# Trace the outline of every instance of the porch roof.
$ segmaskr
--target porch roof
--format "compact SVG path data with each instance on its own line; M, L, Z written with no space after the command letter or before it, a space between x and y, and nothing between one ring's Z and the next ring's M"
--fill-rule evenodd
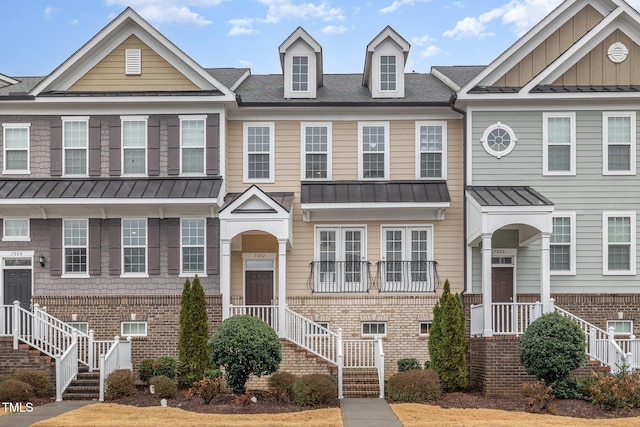
M301 190L301 203L305 204L326 203L343 203L347 204L360 203L449 203L451 199L445 182L416 181L382 181L378 182L360 181L337 181L333 182L303 182Z
M293 202L294 194L293 192L263 192L268 196L275 202L283 208L286 212L291 212ZM226 209L230 205L237 199L245 193L245 192L241 193L229 193L225 196L223 205L221 211Z
M544 206L553 206L554 203L532 188L527 186L472 186L467 188L467 192L480 206L521 207Z

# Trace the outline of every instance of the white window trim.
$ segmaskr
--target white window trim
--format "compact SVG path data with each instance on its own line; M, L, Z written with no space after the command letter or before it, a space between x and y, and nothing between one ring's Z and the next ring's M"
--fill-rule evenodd
M30 174L30 143L31 145L30 136L30 123L2 123L3 131L3 163L2 161L3 174L10 174L23 175ZM6 131L6 130L10 129L27 129L27 145L26 149L27 153L27 167L25 170L17 169L7 169L7 162ZM11 151L17 151L16 149Z
M308 55L296 54L291 55L291 85L290 89L292 93L303 94L308 94L310 91L310 83L311 63L312 63L311 59ZM306 78L307 90L300 90L294 89L294 59L298 57L302 57L307 58L307 71Z
M576 112L568 112L566 113L543 113L543 176L576 176ZM549 148L550 146L548 138L548 118L569 118L570 122L570 163L568 171L550 171L548 167L549 155Z
M314 225L314 261L319 261L320 257L320 240L319 235L320 231L335 231L337 235L336 250L336 261L344 261L344 255L345 251L343 235L345 231L361 231L362 235L361 245L361 261L367 261L367 225L363 224L335 225Z
M243 122L243 183L275 183L275 126L274 122ZM249 165L248 160L249 156L248 147L248 129L252 127L268 127L270 133L269 152L264 154L269 154L269 178L255 179L256 178L249 179Z
M4 217L3 220L3 236L2 241L31 241L30 234L30 219L23 217ZM27 236L6 236L6 220L25 220L27 223Z
M491 125L486 128L481 139L481 142L486 152L491 155L499 159L509 154L514 149L516 145L518 140L516 135L512 128L505 124L500 122ZM502 151L496 151L489 147L488 142L488 137L494 129L502 129L506 131L510 136L512 142L506 150Z
M430 330L433 324L433 321L429 320L423 320L418 322L418 336L421 337L429 337L430 335L430 333L422 333L422 330L421 325L424 324L429 324L429 330Z
M121 116L121 166L122 176L137 176L144 177L148 176L148 116ZM145 139L144 149L145 153L144 158L145 156L144 173L128 174L125 173L125 157L124 134L124 122L144 122L145 136L144 141Z
M142 337L146 337L148 334L148 325L146 321L137 321L131 320L129 321L121 321L121 336ZM125 334L124 331L124 325L126 324L143 324L145 327L145 333L143 334Z
M608 319L606 323L606 331L608 332L610 325L610 323L617 323L624 322L629 323L631 327L629 333L625 332L619 332L615 331L614 334L617 336L629 336L634 335L633 330L634 332L634 327L633 320L631 319Z
M388 325L386 321L362 321L361 324L360 333L362 337L386 337L388 332ZM384 324L384 334L378 334L364 333L364 325L366 324Z
M428 234L428 254L432 259L431 261L435 260L434 251L434 226L430 224L422 224L424 225L413 224L399 225L385 224L380 225L380 240L381 244L380 253L380 259L383 261L387 261L386 256L386 245L387 241L386 231L391 230L403 230L403 260L410 261L404 257L410 256L411 249L410 241L407 240L408 233L415 230L426 230Z
M605 211L602 216L603 220L602 224L603 240L602 254L603 264L603 275L620 276L628 275L626 276L636 275L636 266L637 262L636 257L636 211ZM629 217L630 219L631 236L630 247L630 271L613 270L609 270L608 261L608 248L609 244L608 239L608 217Z
M202 217L181 217L180 220L180 272L179 277L192 277L196 275L200 278L207 277L206 273L207 269L207 222L206 218ZM184 269L183 238L183 220L202 220L204 229L204 241L202 246L204 250L203 270L198 272L184 272L183 267ZM197 247L195 246L188 246L191 247Z
M206 176L207 166L207 134L206 136L207 128L207 116L203 115L179 115L180 124L179 133L180 137L179 146L179 152L180 176ZM203 171L200 173L192 173L194 172L187 173L183 172L183 164L182 160L183 154L183 150L182 131L183 121L199 121L197 120L203 121L203 128L204 132L203 137Z
M134 217L121 218L120 242L121 270L120 278L148 278L149 276L148 272L149 264L149 231L148 218ZM145 272L125 272L125 259L124 252L125 248L124 241L124 222L128 220L144 220L146 229L145 248ZM133 248L142 246L126 246Z
M561 218L566 217L570 218L571 224L570 237L571 241L569 245L570 253L570 269L565 271L559 270L550 270L550 275L555 276L576 276L576 250L577 246L576 241L576 212L555 212L552 214L552 218ZM553 246L553 243L549 244Z
M402 58L395 54L389 54L381 53L379 57L378 62L379 66L377 71L379 79L378 83L379 85L378 90L382 93L387 93L385 94L393 93L397 93L399 84L399 75L398 68L402 62ZM395 89L383 89L382 86L383 83L382 78L382 57L393 57L395 60L394 68L395 67L395 81L394 79Z
M61 221L63 222L62 227L62 278L89 278L89 255L90 248L89 241L89 223L88 219L84 218L66 218ZM68 221L84 221L87 235L86 254L87 265L86 266L86 272L78 272L80 273L68 272L66 270L66 259L65 250L67 247L65 244L64 234L65 228L64 224ZM72 246L75 248L79 248L82 246Z
M415 131L415 165L416 179L425 180L447 180L447 121L420 121L416 122ZM439 177L421 177L421 155L422 153L420 145L420 128L424 126L440 126L442 129L442 175ZM425 151L424 153L429 153L429 151Z
M89 116L69 116L67 117L62 117L62 166L63 176L68 177L88 177L89 175L89 131ZM84 149L86 153L85 160L85 174L66 174L66 151L64 135L64 130L66 122L86 122L86 145ZM79 150L79 148L70 148L75 150Z
M301 133L301 158L300 177L302 181L328 181L332 180L332 122L301 122L300 135ZM327 149L326 153L327 157L327 178L306 178L306 155L308 154L306 150L306 127L327 127Z
M389 137L390 133L389 128L389 122L358 122L358 180L372 181L389 180L390 158L389 160L390 144ZM380 126L384 127L384 139L385 137L384 146L384 177L380 178L363 178L364 170L363 157L364 153L363 146L363 127L374 127L376 126Z
M90 329L89 328L89 323L86 321L68 321L67 324L68 326L77 330L84 333L88 334ZM75 326L73 325L86 325L86 332Z
M635 111L624 111L622 112L603 112L602 120L603 136L603 155L602 159L603 167L603 175L636 175L636 115ZM631 139L630 144L630 170L626 171L609 171L608 164L608 149L609 145L608 140L608 117L630 117L630 135Z

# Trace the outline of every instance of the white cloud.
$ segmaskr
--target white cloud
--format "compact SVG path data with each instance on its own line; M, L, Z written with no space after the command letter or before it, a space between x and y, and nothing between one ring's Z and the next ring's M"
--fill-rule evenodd
M455 1L451 4L457 8L462 9L466 6L460 1Z
M294 4L292 0L257 0L268 7L267 15L265 19L265 22L274 24L286 19L301 19L316 18L325 21L345 20L344 10L340 8L333 8L328 6L324 3L319 4L309 3Z
M242 35L255 34L259 32L253 27L254 20L249 18L243 18L241 19L237 19L229 20L228 23L232 25L231 29L228 33L228 35Z
M53 6L46 6L43 12L45 17L45 18L49 19L52 15L60 11L61 11L61 9L52 7Z
M430 36L426 35L419 37L412 37L411 39L411 43L417 46L422 46L428 42L433 40Z
M74 26L78 25L79 23L79 19L74 19L70 21L70 24Z
M397 10L399 8L404 5L412 5L414 4L414 0L394 0L392 4L379 10L379 12L384 14L393 12Z
M205 26L212 22L200 14L192 10L193 7L206 8L216 6L227 0L106 0L107 5L113 6L117 5L122 6L130 6L138 13L147 20L153 23L159 24L168 23L176 23L193 27Z
M488 11L477 17L467 17L462 20L457 22L454 28L443 33L444 37L465 38L481 38L494 34L487 30L489 23L499 19L503 25L509 25L512 31L519 36L522 35L543 18L562 2L562 0L512 0L502 6Z
M336 26L334 25L329 25L325 27L321 30L321 32L327 34L341 34L346 32L348 28L343 25Z
M431 45L421 52L421 56L425 58L439 55L441 53L441 49L435 45Z
M245 68L251 68L252 64L250 61L244 60L240 60L238 61L241 66Z

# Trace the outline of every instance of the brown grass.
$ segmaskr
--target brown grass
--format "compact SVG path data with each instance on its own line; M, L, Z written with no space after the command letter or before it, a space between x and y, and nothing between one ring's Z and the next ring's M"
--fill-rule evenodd
M634 425L640 425L640 417L612 419L585 419L519 412L514 412L490 409L444 409L438 406L417 404L392 404L391 407L404 427L487 427L515 427L538 427L542 426L563 427L595 426L610 427L628 427Z
M202 414L169 407L138 407L108 403L102 404L92 404L56 417L32 425L32 427L68 427L72 426L93 427L120 427L124 425L135 427L198 427L206 425L237 427L291 427L304 425L306 427L343 427L339 408L322 409L292 413L273 414L236 415Z

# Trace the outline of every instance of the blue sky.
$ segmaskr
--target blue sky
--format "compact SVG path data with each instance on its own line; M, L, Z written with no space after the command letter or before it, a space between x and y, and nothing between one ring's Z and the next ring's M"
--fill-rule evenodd
M46 75L65 60L129 5L203 67L250 67L254 74L280 73L280 68L277 46L299 26L303 26L323 47L324 73L362 73L366 46L386 25L390 25L412 44L406 71L428 72L432 65L485 65L491 61L561 2L561 0L379 0L361 1L339 0L24 0L20 1L3 1L0 22L0 38L4 41L0 58L0 73L14 77ZM640 9L640 0L628 0L631 5Z

